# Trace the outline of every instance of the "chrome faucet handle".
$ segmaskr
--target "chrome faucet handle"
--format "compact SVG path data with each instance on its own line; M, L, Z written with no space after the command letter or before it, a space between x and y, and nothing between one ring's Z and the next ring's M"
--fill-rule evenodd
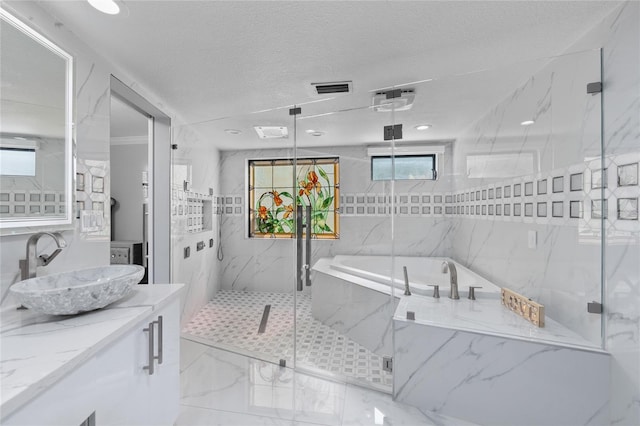
M433 294L432 297L435 298L440 298L439 289L439 285L427 285L434 288Z
M58 248L53 252L49 255L40 255L38 258L38 266L47 266L58 254L62 252L62 248Z
M405 284L405 288L404 295L407 296L411 296L411 293L409 283L407 268L406 266L403 266L404 280Z
M480 286L469 286L469 290L468 299L472 300L476 300L475 293L475 289L479 288L483 288Z

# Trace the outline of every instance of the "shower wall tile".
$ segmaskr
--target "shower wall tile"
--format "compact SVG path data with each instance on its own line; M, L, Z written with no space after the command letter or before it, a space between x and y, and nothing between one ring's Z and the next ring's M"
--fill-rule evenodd
M171 224L172 264L172 282L184 283L186 287L182 300L181 324L186 324L213 296L220 287L220 263L217 259L219 217L215 214L220 205L216 196L220 192L218 171L210 164L217 164L219 160L219 151L203 140L191 126L174 124L173 143L179 145L173 156ZM188 246L191 255L186 259L183 252ZM197 247L198 242L204 242L204 248L198 252ZM213 248L209 243L212 238Z
M396 254L431 256L442 256L450 250L450 240L447 236L451 230L451 223L444 217L445 195L450 193L450 171L451 145L446 148L445 162L442 167L444 177L437 181L395 182L395 199L391 199L391 186L389 182L374 182L370 180L370 163L364 146L326 148L331 155L340 157L340 238L336 240L315 240L312 246L312 263L322 257L331 257L338 254L389 255L395 242L393 249ZM221 196L224 201L222 219L222 239L225 258L222 262L220 280L224 289L270 291L290 291L294 278L294 241L287 239L247 239L247 204L245 188L246 161L250 159L290 157L290 150L255 150L251 151L225 151L221 153L219 168L221 176ZM316 151L299 150L299 157L322 155ZM395 234L391 233L391 208L395 209Z
M454 219L453 258L499 285L511 288L545 305L546 314L596 344L601 342L600 316L587 313L586 302L601 301L599 272L601 229L601 219L592 215L591 200L603 198L598 182L607 180L611 167L605 173L600 159L599 126L601 95L586 95L586 84L600 79L599 51L592 50L557 58L541 69L524 84L483 116L456 141L454 152L454 175L461 177L455 181L454 192L474 192L482 196L467 204L475 207L474 215L460 215ZM532 162L531 171L515 178L500 178L488 167L481 175L467 171L466 157L481 153L487 158L508 153L515 158ZM537 117L535 124L528 128L517 125L524 110ZM499 186L503 188L502 198L485 199L484 194ZM530 231L537 232L537 246L529 249L528 236Z

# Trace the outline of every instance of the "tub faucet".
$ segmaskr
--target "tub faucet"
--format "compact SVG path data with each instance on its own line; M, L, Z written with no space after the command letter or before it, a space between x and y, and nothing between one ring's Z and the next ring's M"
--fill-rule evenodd
M446 274L448 271L450 275L450 291L449 298L454 299L459 299L458 287L457 278L457 273L455 265L453 262L445 260L442 264L441 268L441 272Z
M19 261L21 272L21 280L24 280L36 277L36 270L37 266L47 266L66 246L66 241L60 233L56 232L40 232L35 234L34 234L28 239L26 249L26 258ZM39 239L45 235L47 235L54 239L58 247L54 252L49 255L41 255L37 257L36 249Z

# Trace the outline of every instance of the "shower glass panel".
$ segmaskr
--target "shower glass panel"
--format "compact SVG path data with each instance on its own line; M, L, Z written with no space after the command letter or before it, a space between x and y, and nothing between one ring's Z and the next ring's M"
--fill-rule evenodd
M174 158L174 187L176 208L174 212L174 243L179 260L175 282L187 282L199 292L193 296L207 299L207 305L194 315L184 331L185 337L218 347L289 367L294 367L294 308L295 292L291 284L295 278L295 195L296 187L294 139L294 119L289 113L289 106L276 106L255 112L208 120L195 124L181 127L177 133L178 150ZM190 246L190 257L184 258L183 246ZM187 304L203 304L202 300L188 300ZM200 240L206 244L199 250Z
M411 260L403 257L434 258L434 272L428 272L425 259L420 263L424 271L408 270L409 280L416 288L408 304L401 303L396 313L396 327L408 328L407 311L420 323L431 322L430 317L421 311L420 297L433 302L433 284L439 284L440 305L449 304L460 312L466 307L483 308L487 304L501 315L505 310L514 327L498 324L500 334L519 336L522 330L542 340L588 347L602 347L601 314L587 312L589 303L593 310L602 300L601 263L602 217L620 221L620 213L609 199L618 186L617 179L623 160L608 159L604 167L601 152L601 93L587 93L587 84L601 81L600 50L592 50L504 66L494 69L430 78L401 88L414 90L413 108L395 112L395 122L403 125L403 138L394 142L394 151L398 161L404 150L434 154L436 158L436 180L395 180L395 194L398 201L393 218L393 249L396 269ZM544 306L546 327L539 328L501 304L500 290L504 286ZM459 300L450 300L450 271L440 272L443 259L457 263ZM411 353L419 337L395 334L396 353ZM472 330L480 331L482 317L467 317ZM475 290L475 301L468 299L470 286L485 286ZM479 283L484 278L496 288ZM465 268L478 276L466 275Z
M389 392L404 385L400 371L424 342L424 332L416 328L442 319L428 317L434 305L469 314L467 327L482 333L480 313L488 308L506 321L496 326L505 337L522 337L522 330L540 340L601 348L601 314L589 313L602 301L601 264L603 219L623 227L636 212L624 198L625 185L635 185L636 166L616 157L603 160L601 134L601 93L587 93L587 84L600 81L600 51L583 52L445 76L409 76L383 89L363 87L353 93L306 99L294 106L281 106L179 126L174 132L172 232L174 249L173 281L191 283L184 311L192 319L183 336L271 362ZM503 286L544 306L546 327L539 328L501 304ZM458 300L450 299L453 268L457 271ZM474 300L468 299L471 286L477 287ZM193 314L205 298L209 304ZM434 298L436 284L441 298Z
M391 393L392 374L383 370L383 358L392 354L391 317L393 309L392 291L389 286L392 232L391 219L392 181L372 181L369 148L389 149L390 143L383 138L384 126L391 124L389 112L378 112L372 108L372 93L363 88L356 92L346 95L332 95L299 105L301 111L296 117L296 155L299 170L297 194L302 204L312 206L310 279L297 294L296 367L300 369ZM303 242L303 251L308 246Z

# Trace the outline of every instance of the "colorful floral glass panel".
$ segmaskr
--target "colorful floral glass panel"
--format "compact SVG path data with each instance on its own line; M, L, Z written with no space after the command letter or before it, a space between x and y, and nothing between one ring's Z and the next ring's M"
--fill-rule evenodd
M296 206L311 206L311 216L312 238L339 239L339 220L338 211L339 189L339 159L336 157L326 158L298 159L295 164L293 159L261 160L249 160L249 236L259 238L295 238Z

